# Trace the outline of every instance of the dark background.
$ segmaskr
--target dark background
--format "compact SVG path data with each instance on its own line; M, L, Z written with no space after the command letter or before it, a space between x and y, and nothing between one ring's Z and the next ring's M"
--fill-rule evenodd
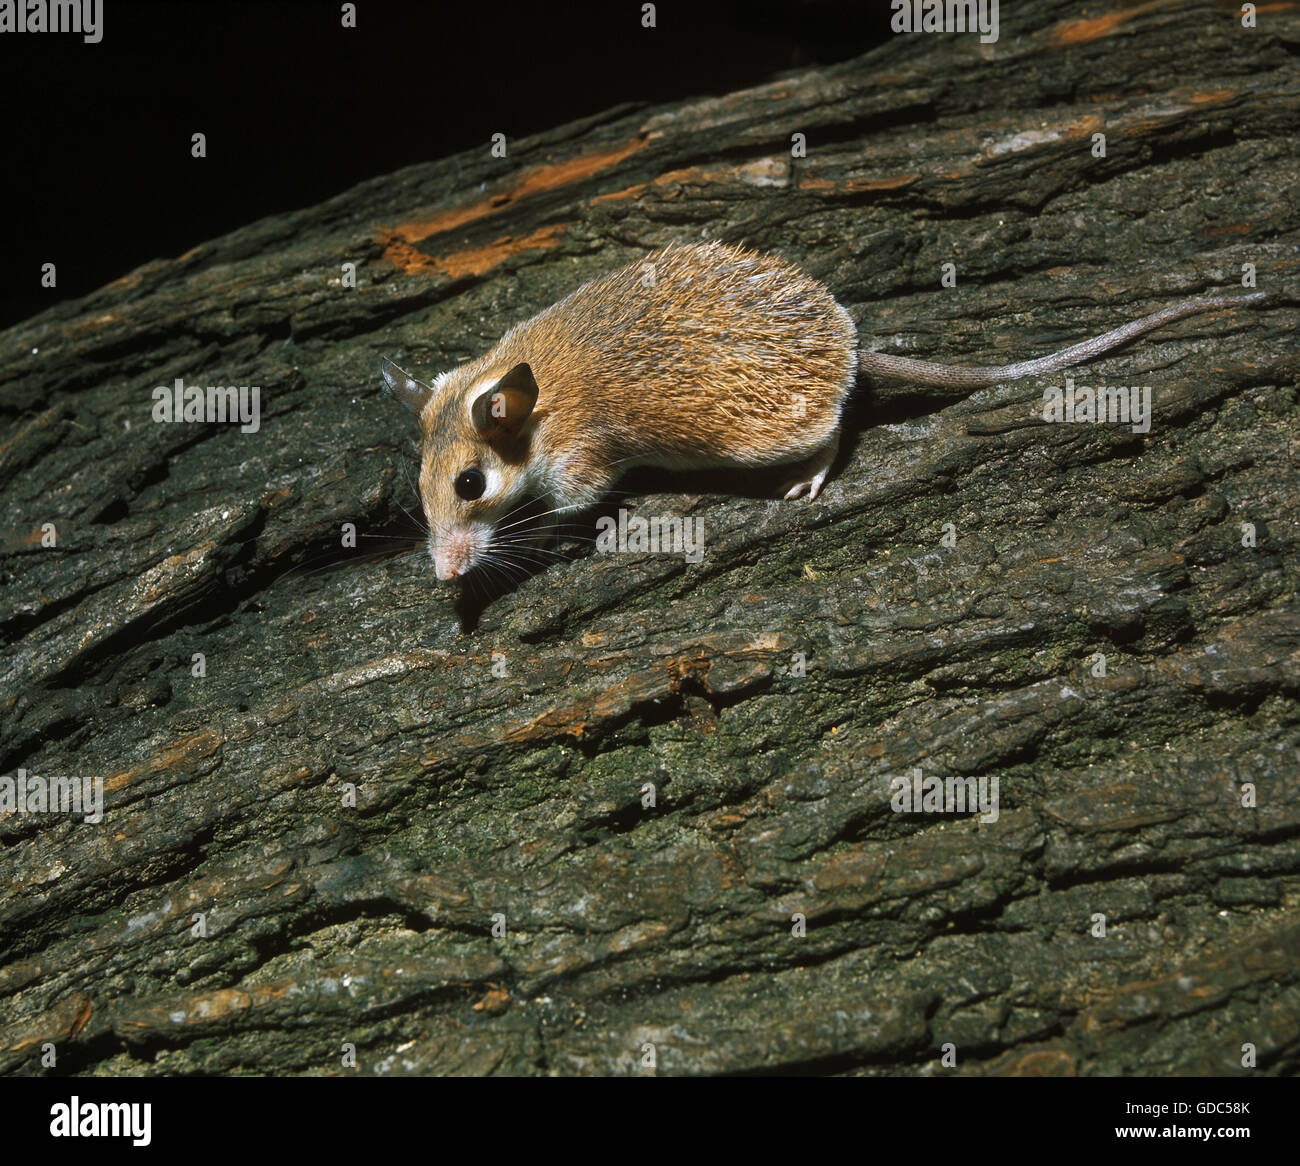
M598 5L359 1L357 29L343 30L337 0L252 3L144 3L104 0L101 43L87 44L76 34L0 35L0 106L3 116L7 280L0 292L0 327L6 327L62 299L79 296L154 258L177 256L198 243L268 214L311 205L367 178L486 143L494 131L518 138L622 102L660 102L757 84L786 69L852 58L888 36L888 5L805 1L705 5L687 0L659 2L655 30L641 28L641 0L610 0ZM40 288L40 265L57 263L58 288ZM190 135L207 133L207 159L192 159Z

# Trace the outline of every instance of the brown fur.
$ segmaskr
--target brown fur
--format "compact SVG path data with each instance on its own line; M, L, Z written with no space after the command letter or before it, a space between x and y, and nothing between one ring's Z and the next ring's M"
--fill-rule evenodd
M531 366L541 392L524 443L492 452L510 470L533 458L549 460L555 505L592 502L633 464L688 468L771 465L802 460L827 445L837 431L841 410L855 373L856 329L825 287L778 259L717 242L666 248L586 284L556 304L507 332L489 353L449 373L423 417L428 442L441 448L434 472L450 480L480 445L466 421L468 392L524 361Z

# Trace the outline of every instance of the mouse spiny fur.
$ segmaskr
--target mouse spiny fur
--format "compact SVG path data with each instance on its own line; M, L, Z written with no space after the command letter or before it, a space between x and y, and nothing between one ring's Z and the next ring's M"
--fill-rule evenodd
M636 466L681 469L797 465L797 473L781 488L785 498L817 497L837 455L843 407L858 376L897 379L934 387L974 389L1029 375L1042 375L1094 358L1166 323L1197 312L1261 301L1264 294L1187 300L1046 357L995 368L954 367L857 349L857 326L824 286L780 259L719 242L669 246L585 284L547 309L510 329L488 353L423 383L384 359L380 369L388 387L418 414L423 442L419 490L430 527L430 552L439 579L456 579L491 559L495 547L523 542L518 514L534 498L548 514L575 512L597 503L626 471Z

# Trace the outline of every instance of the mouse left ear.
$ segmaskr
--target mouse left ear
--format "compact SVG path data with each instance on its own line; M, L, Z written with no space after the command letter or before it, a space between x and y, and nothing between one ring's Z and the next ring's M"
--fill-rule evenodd
M390 392L400 400L418 416L432 395L432 388L408 374L386 358L381 361L381 374Z
M484 439L503 434L517 434L530 416L536 402L539 390L530 367L527 363L519 363L503 376L494 387L479 394L471 406L471 415L475 429Z

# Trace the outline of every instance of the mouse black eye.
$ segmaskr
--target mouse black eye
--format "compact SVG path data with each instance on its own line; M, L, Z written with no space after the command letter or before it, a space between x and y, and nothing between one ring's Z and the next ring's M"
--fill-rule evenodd
M477 499L482 496L486 487L485 478L481 471L474 469L468 469L460 473L455 480L455 491L460 498L467 501Z

